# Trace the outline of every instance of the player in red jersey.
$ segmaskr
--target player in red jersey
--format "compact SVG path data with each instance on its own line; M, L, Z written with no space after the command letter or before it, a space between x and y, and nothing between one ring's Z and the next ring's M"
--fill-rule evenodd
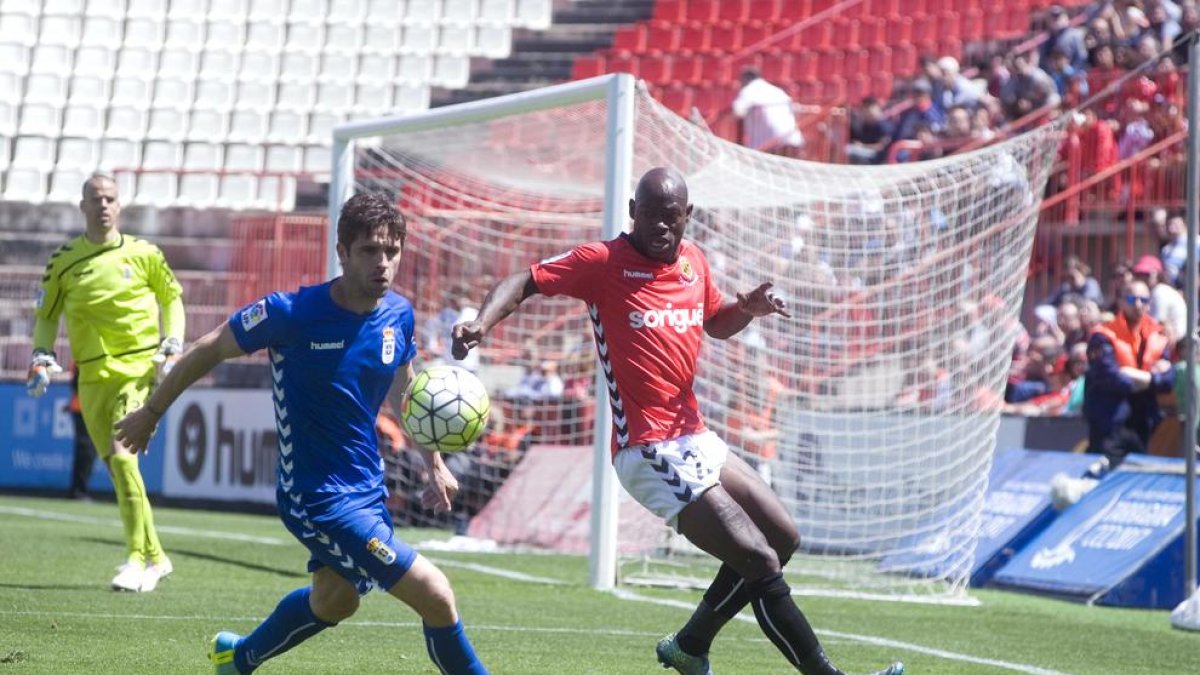
M772 292L769 282L725 302L697 245L682 240L692 209L683 177L672 169L656 168L643 175L629 206L633 232L608 241L585 244L506 278L487 296L477 320L454 326L454 357L461 359L526 299L536 294L572 296L585 302L593 322L598 354L607 377L613 414L613 464L621 483L637 500L723 564L692 618L680 631L661 640L657 648L659 662L684 674L711 674L707 653L716 633L749 602L764 633L797 669L807 675L840 675L840 671L829 662L807 620L792 599L781 570L800 543L797 529L779 498L754 471L705 426L692 389L702 334L726 340L744 329L754 318L788 314L786 303ZM905 667L898 662L876 675L901 675Z

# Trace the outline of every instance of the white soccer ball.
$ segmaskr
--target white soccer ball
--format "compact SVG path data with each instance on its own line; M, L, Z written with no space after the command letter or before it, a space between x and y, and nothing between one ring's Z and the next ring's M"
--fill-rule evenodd
M418 373L408 387L401 413L401 423L414 442L431 451L444 452L460 452L472 446L484 432L490 410L490 399L482 382L472 372L453 366L442 365L428 368Z

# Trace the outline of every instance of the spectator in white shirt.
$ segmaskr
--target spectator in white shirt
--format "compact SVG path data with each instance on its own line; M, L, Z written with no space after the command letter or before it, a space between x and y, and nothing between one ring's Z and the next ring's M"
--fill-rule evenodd
M1177 341L1187 335L1187 312L1186 301L1180 292L1168 284L1163 282L1163 267L1159 257L1151 255L1141 256L1132 270L1135 279L1145 282L1150 290L1151 300L1149 308L1149 314L1166 329L1172 342Z
M756 68L746 68L740 78L742 86L732 106L734 114L744 121L743 144L750 148L796 158L805 141L797 126L791 98L783 89L765 80Z

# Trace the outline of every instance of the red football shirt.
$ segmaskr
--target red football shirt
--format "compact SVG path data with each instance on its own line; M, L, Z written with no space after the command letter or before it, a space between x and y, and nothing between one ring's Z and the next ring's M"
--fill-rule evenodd
M639 254L624 235L612 240L581 245L567 253L530 266L538 290L547 296L566 295L584 301L592 318L598 354L608 381L613 417L614 450L706 431L693 390L697 359L703 335L703 323L720 309L723 297L713 281L707 261L698 246L683 240L676 263L661 263Z

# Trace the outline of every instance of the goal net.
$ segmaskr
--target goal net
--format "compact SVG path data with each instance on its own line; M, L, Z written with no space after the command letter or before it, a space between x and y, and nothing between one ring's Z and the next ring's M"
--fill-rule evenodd
M905 597L960 598L971 569L981 514L1039 205L1062 132L1057 123L972 153L929 162L868 167L817 164L771 156L726 142L666 110L639 88L633 96L631 165L615 184L623 201L642 172L659 165L673 166L686 175L695 209L687 235L705 250L719 285L728 296L770 280L787 299L793 318L762 318L730 341L706 340L695 386L707 423L762 474L789 509L802 535L802 546L786 570L798 589ZM565 101L558 88L397 121L379 120L357 130L352 166L335 164L334 192L381 190L393 194L411 220L398 286L417 306L422 364L443 358L449 328L464 307L477 307L498 280L535 262L601 236L611 125L605 87L592 87L587 95ZM594 401L596 360L590 322L578 301L538 296L528 301L489 336L474 367L492 393L494 416L488 438L473 452L448 458L463 484L458 529L505 544L589 551L590 457L598 417ZM622 582L707 584L716 566L635 506L622 505L616 545ZM408 454L398 450L390 461L395 508L401 523L426 524L434 517L419 508L420 477Z

